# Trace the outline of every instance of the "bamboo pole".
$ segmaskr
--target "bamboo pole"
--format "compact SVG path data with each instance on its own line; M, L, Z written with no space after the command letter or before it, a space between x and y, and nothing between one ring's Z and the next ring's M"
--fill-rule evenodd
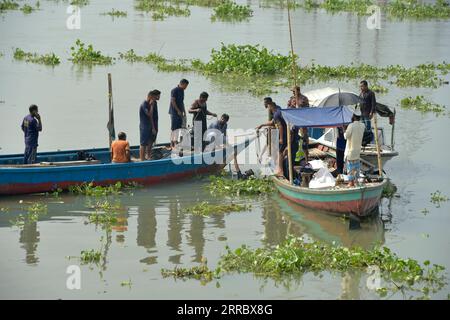
M394 133L396 118L395 120L396 112L395 107L394 109L394 121L392 125L391 136L391 149L393 152L394 148Z
M295 107L297 107L297 104L299 97L297 93L296 86L297 88L297 69L295 59L294 49L293 44L292 27L291 22L290 5L290 2L291 1L287 0L287 4L288 20L289 28L290 44L291 50L292 66L293 80L295 91L294 90L295 103Z
M378 136L377 116L376 111L375 112L373 114L374 124L375 134L375 138L377 154L378 164L379 176L382 177L383 175L382 163L381 158L379 141Z
M111 73L108 73L108 89L109 93L108 97L109 97L108 111L109 122L111 122L111 118L112 100L112 82ZM109 147L111 148L112 143L112 139L110 131L108 129L109 143ZM111 123L110 124L111 126Z
M293 184L293 175L292 158L291 139L291 129L289 125L286 126L287 130L287 139L288 157L288 162L289 180L290 184Z

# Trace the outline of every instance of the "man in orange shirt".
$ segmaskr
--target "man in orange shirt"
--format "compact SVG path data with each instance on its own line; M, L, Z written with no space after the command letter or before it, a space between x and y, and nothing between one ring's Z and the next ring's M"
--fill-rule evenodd
M130 161L130 148L129 143L126 139L126 135L123 131L118 134L118 140L113 141L112 145L111 146L111 158L113 163L125 163Z

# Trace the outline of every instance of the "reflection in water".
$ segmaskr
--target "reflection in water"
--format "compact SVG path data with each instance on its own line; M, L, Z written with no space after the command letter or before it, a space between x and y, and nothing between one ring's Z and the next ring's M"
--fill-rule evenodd
M315 239L329 243L334 241L338 244L346 246L359 246L366 249L372 248L374 245L384 243L384 226L380 217L377 213L372 217L368 217L361 222L361 228L356 230L349 230L349 222L343 218L305 208L275 195L271 199L274 207L273 212L283 212L282 216L288 221L289 229L289 233L297 236L302 233L306 233ZM265 229L270 229L274 227L268 227Z
M39 260L38 256L36 255L37 245L40 239L39 240L40 233L37 229L37 222L31 222L31 221L24 224L23 227L20 231L20 237L18 242L22 244L21 248L25 249L26 255L25 260L27 264L38 264Z
M191 215L190 220L191 220L191 224L189 232L189 239L188 244L194 248L195 252L192 262L196 262L200 263L202 259L205 242L204 235L204 231L205 225L203 216Z
M117 220L112 227L112 230L116 231L116 242L119 243L124 243L125 241L125 233L128 229L128 212L124 210L117 215ZM133 207L128 210L133 210Z
M359 286L361 278L361 272L353 272L349 271L344 273L342 279L341 283L342 291L340 298L340 299L347 300L359 300L360 298Z
M156 212L154 206L148 208L144 208L140 207L138 212L137 225L137 245L146 248L148 253L154 253L155 251L148 250L156 247L156 240L155 240L157 229ZM140 260L140 262L145 263L149 265L157 263L157 255L153 256L150 256Z
M178 209L178 203L174 201L169 204L168 230L167 232L168 238L167 243L166 243L169 248L180 253L172 255L167 259L172 263L175 264L181 264L182 251L180 247L182 241L182 237L181 232L182 234L183 220L182 215Z

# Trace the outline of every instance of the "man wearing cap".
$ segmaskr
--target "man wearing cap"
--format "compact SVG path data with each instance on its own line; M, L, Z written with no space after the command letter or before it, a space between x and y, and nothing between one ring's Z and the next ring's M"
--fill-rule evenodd
M344 137L346 140L346 146L344 156L345 162L346 160L347 173L349 177L349 186L351 187L355 186L355 181L358 178L360 170L360 157L362 141L365 129L365 125L360 122L361 117L361 113L359 109L355 109L352 118L352 123L349 124L344 133Z

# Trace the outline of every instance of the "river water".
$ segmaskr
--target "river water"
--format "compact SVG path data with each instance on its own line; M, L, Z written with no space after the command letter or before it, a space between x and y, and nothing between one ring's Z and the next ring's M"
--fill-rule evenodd
M189 267L199 264L202 256L207 257L209 266L215 267L227 244L233 248L245 244L253 247L274 246L291 234L346 245L358 245L369 248L381 242L400 256L430 261L450 268L450 206L448 201L437 208L430 201L430 193L438 190L450 196L450 173L448 143L449 117L403 110L397 106L396 147L400 155L386 164L386 171L397 186L399 196L381 204L381 216L364 222L360 230L349 230L348 222L296 206L274 194L240 201L253 204L251 211L210 217L197 217L184 213L182 209L201 201L221 202L204 190L208 180L200 179L136 190L114 198L121 206L120 220L110 234L85 223L89 210L86 197L63 194L56 198L36 195L0 198L0 207L9 209L0 213L0 298L193 298L356 299L379 298L366 287L366 274L326 274L321 278L306 273L303 277L276 282L244 274L230 274L204 285L195 280L182 281L162 278L160 268ZM23 152L23 137L19 126L31 102L39 105L44 125L39 150L50 150L99 147L107 146L107 73L112 72L116 130L125 131L132 145L138 142L138 107L150 89L157 88L163 92L160 103L160 141L168 141L169 119L167 112L170 91L183 76L191 81L184 100L189 105L202 90L210 93L209 108L212 112L230 114L230 128L251 128L264 121L267 116L260 99L245 93L228 92L222 83L193 73L157 73L152 66L118 61L109 67L79 68L69 63L70 48L78 38L104 53L113 56L132 48L139 54L158 52L169 58L193 58L208 59L211 49L220 47L220 43L259 44L284 54L290 51L286 10L261 8L253 1L254 16L249 22L235 23L210 22L211 9L192 7L190 18L172 18L155 22L148 16L134 10L132 1L93 1L81 10L81 30L69 30L65 27L67 2L41 1L41 10L28 15L12 11L0 15L0 127L0 154ZM383 20L379 31L367 30L365 18L346 13L332 15L322 11L308 12L297 10L292 13L295 50L304 65L314 60L318 64L333 65L361 62L382 66L392 64L411 66L427 62L441 62L450 58L450 22L440 21L424 22ZM100 266L82 266L82 290L66 289L67 267L78 262L66 256L78 256L81 250L101 248L107 256ZM387 94L376 96L379 101L395 108L402 97L422 94L434 102L447 105L450 98L449 86L436 89L390 88ZM16 61L12 59L13 48L42 53L53 52L62 58L62 64L54 68ZM16 218L28 204L37 201L48 204L48 213L36 223L26 224L22 231L9 222ZM357 81L346 83L322 83L304 86L303 91L332 85L356 91ZM98 15L113 8L128 11L128 18L114 18ZM282 105L289 98L289 91L272 95ZM446 287L432 298L446 298L450 290ZM132 286L121 286L121 281L130 281Z

